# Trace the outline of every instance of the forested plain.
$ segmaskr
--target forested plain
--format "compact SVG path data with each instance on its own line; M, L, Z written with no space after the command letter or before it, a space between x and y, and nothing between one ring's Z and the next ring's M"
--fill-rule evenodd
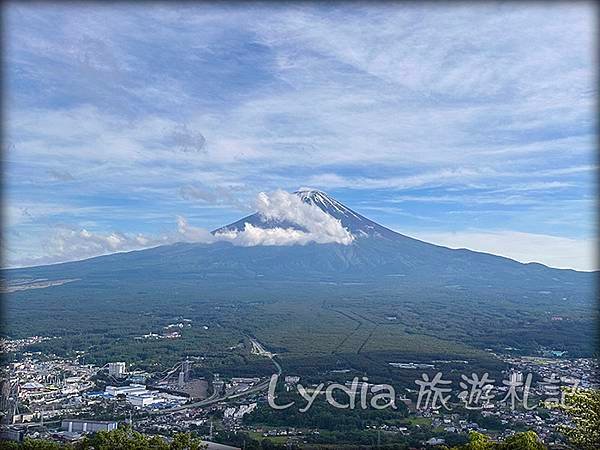
M535 355L551 350L564 352L571 357L590 356L594 353L595 310L592 304L582 301L565 301L556 294L504 290L500 292L473 288L465 290L455 286L437 286L415 289L401 280L391 278L371 283L249 280L239 281L187 279L183 276L168 283L150 278L77 281L44 289L33 289L4 295L4 334L14 339L36 335L53 337L29 349L63 356L84 350L86 362L102 365L109 361L122 360L136 368L158 370L190 356L204 368L232 375L267 375L273 371L269 360L251 355L248 337L254 337L277 355L287 373L308 376L333 370L346 370L345 376L355 373L390 379L414 378L414 372L392 368L390 362L437 362L435 368L457 373L468 364L470 369L501 370L504 364L493 355L501 353ZM173 339L142 338L151 333L162 334L166 325L189 319L191 326L180 329L181 337Z

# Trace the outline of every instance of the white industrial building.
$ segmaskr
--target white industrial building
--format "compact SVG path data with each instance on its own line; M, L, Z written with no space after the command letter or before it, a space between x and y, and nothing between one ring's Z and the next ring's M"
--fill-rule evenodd
M146 389L145 385L139 384L131 384L127 386L106 386L105 391L107 394L116 397L120 395L125 395L126 397L130 395L139 395L151 392Z
M74 432L81 433L103 431L109 431L117 429L118 425L118 422L108 421L96 421L92 420L72 419L63 419L61 423L61 429L62 429L70 433Z
M123 377L126 373L126 363L124 362L113 362L108 364L108 372L110 376L119 377Z
M157 403L173 402L178 403L184 403L188 398L161 392L157 390L148 390L144 385L138 384L132 384L127 386L107 386L105 389L105 393L114 398L115 398L121 395L125 397L126 401L132 405L138 407L145 407Z
M152 394L146 394L144 395L128 395L127 400L131 405L139 407L145 407L153 404L159 402L163 401L163 399Z

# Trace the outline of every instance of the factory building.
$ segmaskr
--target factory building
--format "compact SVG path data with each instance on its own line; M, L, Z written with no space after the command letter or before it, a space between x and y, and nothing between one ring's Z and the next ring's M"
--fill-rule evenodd
M118 425L118 422L108 421L99 421L76 419L63 419L61 423L61 429L69 432L84 433L88 432L91 433L99 431L109 431L117 429Z
M105 390L106 394L116 397L120 395L124 395L127 397L131 395L141 395L150 392L147 390L145 385L137 384L131 384L127 386L106 386Z
M105 393L110 398L116 398L119 396L124 396L127 402L136 407L145 407L157 403L184 403L188 398L169 394L155 390L148 390L144 385L138 384L132 384L127 386L106 386Z
M148 406L154 403L160 402L162 399L158 398L151 394L146 394L144 395L128 395L127 400L131 405L139 407L143 407Z

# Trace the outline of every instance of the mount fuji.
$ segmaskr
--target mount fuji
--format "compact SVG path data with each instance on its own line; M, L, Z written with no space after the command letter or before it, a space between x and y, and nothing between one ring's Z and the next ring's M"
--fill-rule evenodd
M484 292L505 293L509 295L529 293L546 298L591 298L596 274L571 270L555 269L536 263L523 264L508 258L462 249L451 249L421 241L395 232L361 215L321 191L303 189L293 193L304 203L318 209L334 219L354 237L349 245L309 242L304 245L268 245L242 246L224 241L209 243L179 243L142 250L97 257L81 261L6 271L10 278L32 277L49 279L62 278L77 279L81 282L93 280L144 281L176 283L186 280L203 285L234 282L238 280L264 283L296 280L307 283L363 283L390 284L417 289L438 288L451 286L463 295L468 292ZM214 235L242 232L248 225L263 230L278 228L305 231L306 226L285 218L275 218L256 213L213 231Z

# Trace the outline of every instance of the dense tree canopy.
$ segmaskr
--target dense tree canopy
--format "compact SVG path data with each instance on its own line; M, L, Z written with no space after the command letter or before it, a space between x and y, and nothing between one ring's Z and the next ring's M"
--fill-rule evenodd
M569 438L572 444L584 450L595 450L600 448L600 390L596 389L580 389L570 388L565 390L564 395L564 402L556 407L567 413L573 422L573 426L568 426L562 427L561 431Z
M208 446L202 443L200 439L194 437L189 433L177 433L170 443L161 437L157 436L149 437L133 430L129 427L122 427L111 431L100 431L90 436L86 436L82 441L73 445L67 444L61 444L47 440L26 438L22 443L7 441L0 441L0 450L63 450L67 449L80 450L190 450L200 450L204 449Z
M469 442L462 446L456 448L453 450L544 450L547 448L540 441L536 433L530 431L518 433L506 438L503 442L494 442L487 436L477 432L471 432L469 435Z

